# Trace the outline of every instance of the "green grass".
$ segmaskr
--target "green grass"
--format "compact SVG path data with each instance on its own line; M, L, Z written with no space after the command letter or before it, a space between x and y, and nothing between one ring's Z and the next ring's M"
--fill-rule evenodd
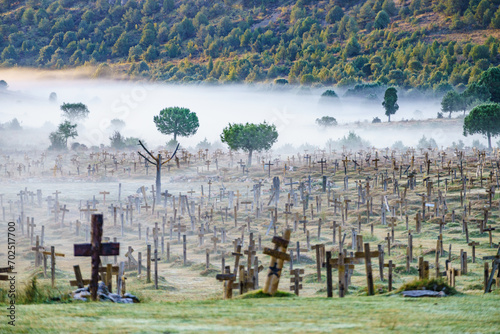
M438 291L436 292L444 291L448 295L454 295L458 294L457 289L450 287L444 279L439 279L433 278L431 279L426 279L420 280L416 279L403 285L398 291L421 290L426 289L424 290Z
M244 299L261 298L272 298L273 296L269 295L271 294L264 293L262 289L259 290L253 291L252 291L242 295L236 298ZM289 297L295 297L295 294L287 292L280 291L278 290L274 295L274 298Z
M223 333L247 332L290 333L361 333L384 333L391 331L398 333L498 333L500 326L500 295L490 294L486 295L433 298L408 299L398 296L351 297L327 299L323 297L303 298L299 297L287 298L263 298L170 302L123 305L104 303L85 303L30 305L19 305L17 311L17 322L15 328L7 327L5 319L0 324L0 333L7 333L176 333L214 332Z

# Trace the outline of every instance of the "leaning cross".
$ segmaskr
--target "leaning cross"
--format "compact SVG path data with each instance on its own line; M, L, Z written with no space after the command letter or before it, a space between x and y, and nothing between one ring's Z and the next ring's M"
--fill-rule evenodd
M289 242L291 234L291 229L285 230L283 238L274 236L271 242L275 244L274 249L264 248L263 253L271 256L270 264L269 265L267 278L262 292L269 294L273 296L278 290L279 280L281 275L281 271L283 267L284 261L290 261L290 256L287 252L287 249Z

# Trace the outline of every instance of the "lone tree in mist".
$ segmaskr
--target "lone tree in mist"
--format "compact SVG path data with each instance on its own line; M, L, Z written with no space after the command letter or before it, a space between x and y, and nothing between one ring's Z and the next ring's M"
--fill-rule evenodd
M485 104L475 107L465 118L463 132L464 136L471 135L476 133L484 135L488 140L488 146L490 150L492 149L491 138L500 135L500 105L495 103Z
M63 117L67 118L68 120L73 122L77 121L82 120L88 117L89 111L86 105L82 103L63 103L60 108L63 112Z
M137 153L142 157L148 162L156 167L156 200L160 202L161 196L161 167L173 159L178 149L179 145L178 144L176 148L172 155L166 160L162 160L162 155L158 153L156 157L147 149L143 143L139 139L139 144L149 156L150 158L146 157L140 152Z
M382 104L385 109L385 113L388 118L388 122L390 122L390 119L391 115L395 114L399 107L397 103L398 97L396 88L392 87L390 87L385 91L384 100Z
M161 110L159 115L154 117L154 121L158 130L159 131L164 134L174 134L174 142L177 142L177 136L187 137L193 135L197 132L199 125L199 121L197 115L186 108L174 107L169 107Z
M444 96L441 102L441 110L444 112L448 112L449 114L449 118L451 118L452 111L453 112L457 112L466 109L466 107L464 99L462 95L454 91L448 91Z
M336 126L337 124L337 122L335 118L330 116L324 116L320 118L318 118L316 119L316 123L320 126L327 127Z
M67 142L69 138L74 138L79 135L76 129L77 124L73 124L68 121L64 121L63 123L59 124L57 131L52 132L49 136L49 140L51 141L51 145L48 149L54 150L58 150L67 149Z
M247 123L245 124L229 124L228 127L224 128L220 137L222 142L227 144L233 150L242 150L248 153L248 166L251 166L252 160L252 155L254 151L259 152L265 150L269 150L276 141L278 137L278 133L274 124L268 124L265 122L260 124Z

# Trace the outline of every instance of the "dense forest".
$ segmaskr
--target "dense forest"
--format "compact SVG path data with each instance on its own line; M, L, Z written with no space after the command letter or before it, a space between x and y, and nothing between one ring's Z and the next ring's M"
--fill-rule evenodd
M190 82L273 82L277 84L295 83L304 85L333 84L345 87L365 83L444 93L454 87L458 90L478 80L487 68L499 66L500 0L370 0L366 1L344 0L317 1L313 0L164 0L107 0L89 1L67 0L0 0L0 66L57 69L94 65L96 78L118 74L161 81Z

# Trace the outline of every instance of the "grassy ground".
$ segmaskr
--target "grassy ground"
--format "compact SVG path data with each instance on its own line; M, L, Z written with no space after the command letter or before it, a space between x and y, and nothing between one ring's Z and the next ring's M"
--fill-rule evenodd
M324 298L290 298L215 300L154 303L127 305L115 305L104 303L86 303L31 305L22 305L18 307L17 325L14 330L7 328L5 319L0 325L0 333L31 333L152 333L233 332L313 333L378 333L389 332L422 333L500 333L500 295L494 294L477 296L464 296L441 298L408 299L398 296L353 297L328 299Z

